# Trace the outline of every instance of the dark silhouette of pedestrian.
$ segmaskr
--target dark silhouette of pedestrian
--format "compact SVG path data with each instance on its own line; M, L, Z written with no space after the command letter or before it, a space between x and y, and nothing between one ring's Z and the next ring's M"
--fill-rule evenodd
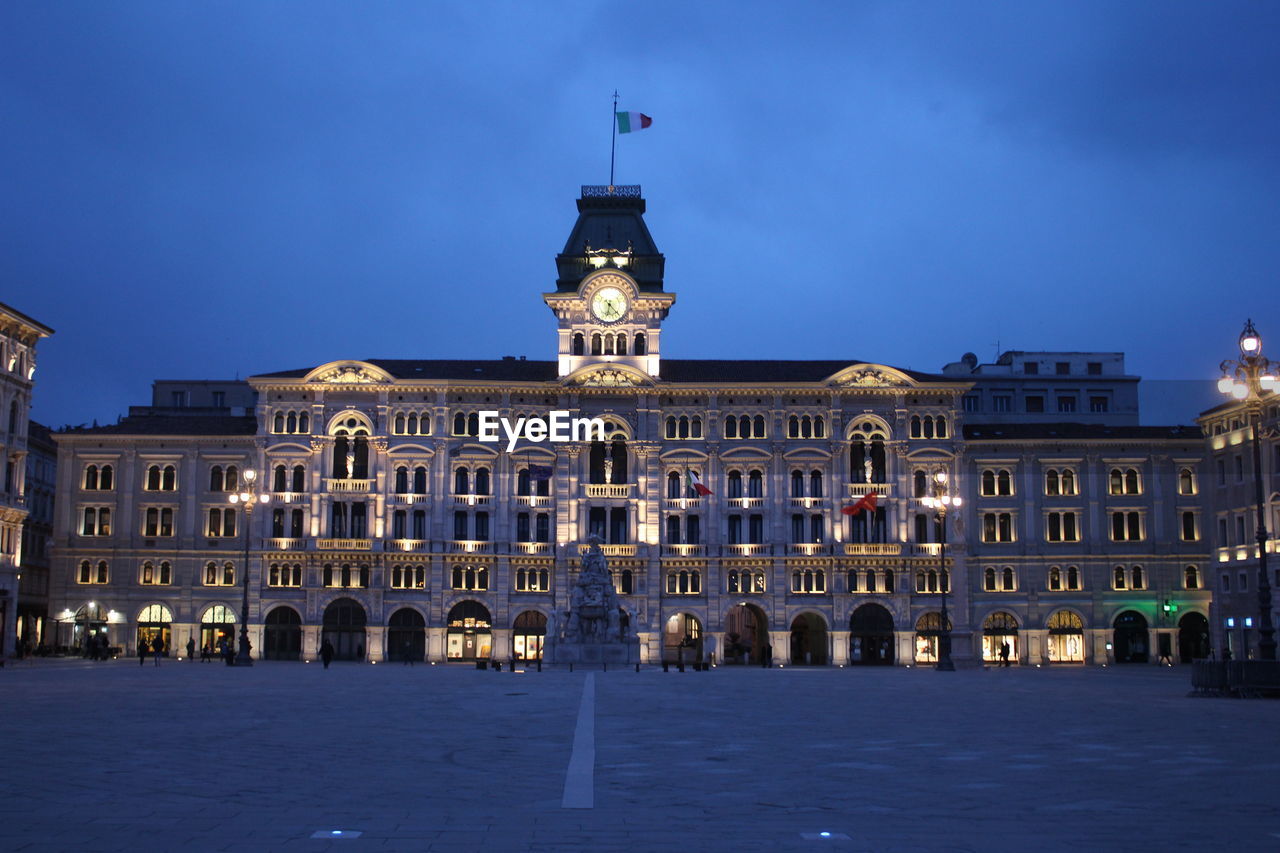
M212 649L209 644L205 643L201 649L201 662L206 663L211 661L212 653Z
M154 665L158 667L160 665L160 661L164 648L164 644L159 636L158 636L152 640L152 648L154 659Z
M320 652L324 668L328 669L334 655L334 647L328 639L325 639L322 644Z
M186 646L187 658L189 662L194 660L195 652L195 642L193 638L189 638Z
M139 640L137 648L137 652L140 666L144 665L147 657L150 652L150 646L146 640ZM94 656L96 660L96 639L95 642L95 652Z
M773 652L771 644L766 641L762 648L761 660L763 668L771 668L773 661Z
M404 664L412 666L413 664L412 643L409 641L405 641L402 645L402 653Z
M230 643L225 638L220 641L219 646L220 652L227 666L233 666L233 649Z
M1010 667L1010 646L1008 642L1003 642L1000 648L999 655L1002 667Z

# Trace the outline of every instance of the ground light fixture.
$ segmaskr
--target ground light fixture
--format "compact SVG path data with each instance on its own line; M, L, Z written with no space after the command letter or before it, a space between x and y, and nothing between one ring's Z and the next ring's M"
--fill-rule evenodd
M252 512L258 503L266 504L270 499L269 494L257 494L257 471L251 468L244 471L242 489L227 496L230 504L242 506L244 515L244 531L243 592L240 623L239 648L234 662L236 666L253 666L248 632L250 571L249 566L249 556Z

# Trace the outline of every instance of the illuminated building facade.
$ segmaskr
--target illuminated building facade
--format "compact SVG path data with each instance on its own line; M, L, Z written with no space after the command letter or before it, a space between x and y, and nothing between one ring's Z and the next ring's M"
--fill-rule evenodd
M1176 540L1175 514L1186 502L1176 489L1182 467L1197 475L1202 441L1195 429L1119 433L1100 415L1066 437L1047 422L1016 428L994 424L963 401L983 384L969 370L927 374L866 361L723 361L667 359L661 326L676 299L664 286L664 260L647 229L639 187L584 187L576 223L557 261L557 286L542 296L555 317L554 360L346 360L252 377L239 390L224 388L223 411L200 407L174 382L116 425L60 433L55 594L70 637L105 631L117 647L159 633L172 648L213 643L235 628L242 579L243 518L226 499L252 467L272 500L251 517L250 634L256 652L268 658L312 658L326 638L341 658L459 660L537 656L551 611L564 609L584 539L600 536L619 595L648 661L714 651L720 661L821 665L928 663L935 652L942 589L948 588L957 663L990 659L1005 643L1018 663L1102 662L1123 633L1125 660L1155 660L1163 632L1180 648L1163 606L1207 615L1208 597L1201 584L1181 586L1187 565L1202 571L1208 552L1199 539ZM480 412L495 411L512 422L557 410L606 421L604 439L574 443L479 441ZM944 570L935 526L922 508L923 478L944 469L966 502L950 521ZM1112 467L1139 477L1138 492L1107 493ZM851 517L840 511L874 492L878 505ZM1112 535L1114 513L1136 513L1132 537L1124 514L1119 540Z
M17 633L23 526L28 514L26 480L27 471L29 416L36 365L36 347L40 340L51 335L53 330L7 305L0 304L0 415L3 419L0 440L3 452L0 462L3 467L3 489L0 493L0 661L14 649Z

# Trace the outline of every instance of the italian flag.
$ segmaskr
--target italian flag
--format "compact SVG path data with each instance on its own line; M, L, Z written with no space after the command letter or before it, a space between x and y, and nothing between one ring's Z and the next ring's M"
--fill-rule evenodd
M694 490L698 497L708 496L712 494L711 490L704 485L696 473L691 470L687 472L687 479L688 487Z
M615 112L619 133L627 133L644 129L649 127L652 123L651 117L637 112Z

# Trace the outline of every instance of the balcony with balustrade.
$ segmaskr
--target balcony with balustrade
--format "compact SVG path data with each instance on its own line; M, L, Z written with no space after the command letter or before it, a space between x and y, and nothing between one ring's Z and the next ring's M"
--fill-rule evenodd
M324 482L327 490L332 493L357 494L368 494L374 491L376 479L342 479L326 478Z
M845 543L843 549L845 556L897 556L902 554L902 543Z
M861 498L873 492L882 497L892 497L893 483L847 483L848 493L849 497L854 498Z
M681 557L685 558L694 557L705 557L707 554L707 546L703 544L664 544L661 551L662 557Z
M600 484L588 483L582 485L584 496L588 498L601 498L626 499L631 497L634 484L629 483L615 484Z
M449 540L447 544L447 551L452 554L490 554L495 553L494 543L486 540Z
M372 550L372 539L338 538L323 538L316 540L316 549L321 550L365 551Z
M453 494L452 499L453 505L466 507L489 506L492 502L492 497L488 495L466 494Z
M696 510L702 508L703 499L700 497L692 497L690 498L672 498L664 499L664 508L669 511Z

